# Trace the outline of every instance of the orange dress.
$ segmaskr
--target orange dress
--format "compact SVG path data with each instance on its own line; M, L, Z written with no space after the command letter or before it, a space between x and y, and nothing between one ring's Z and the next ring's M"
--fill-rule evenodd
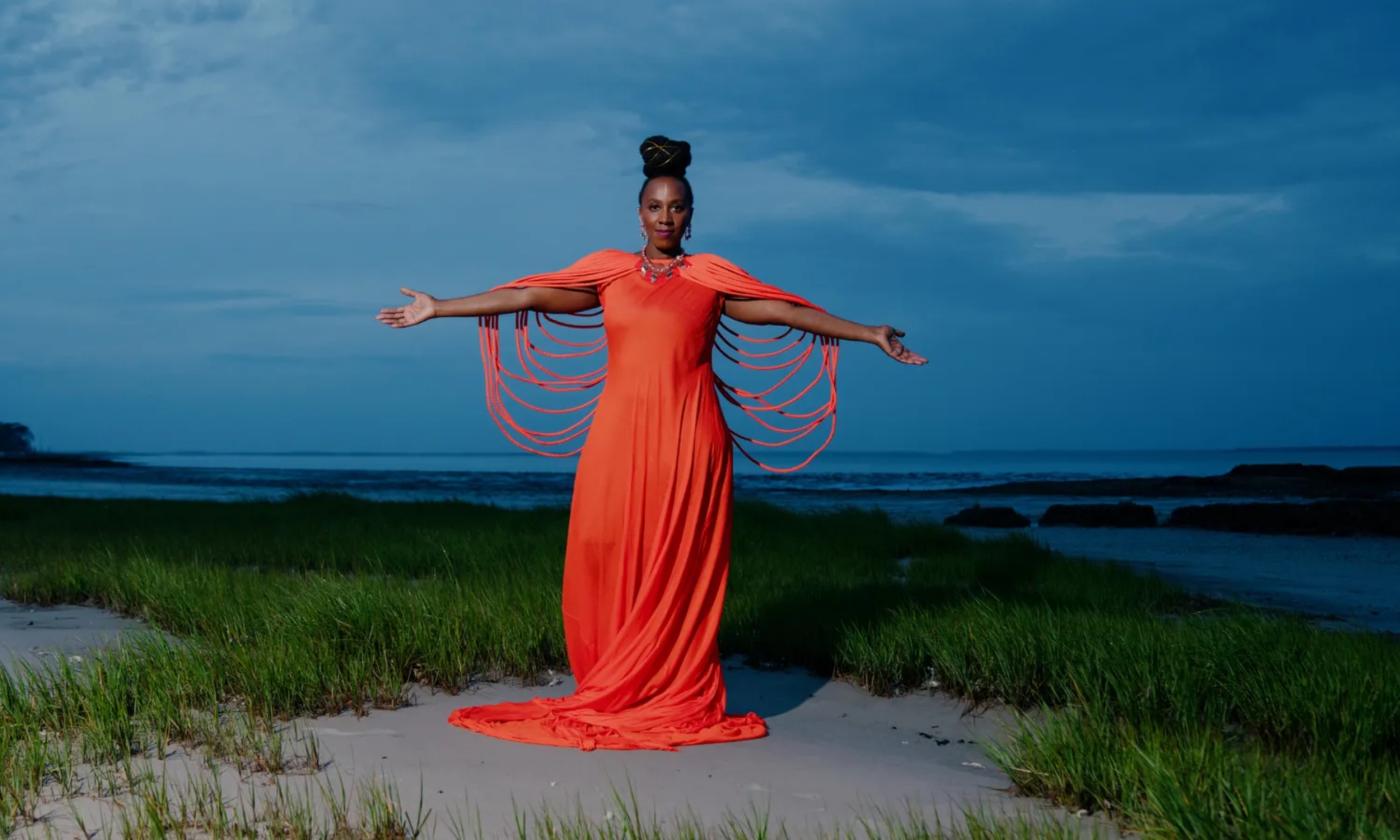
M808 301L755 279L732 263L710 254L688 255L672 276L652 282L640 272L640 255L607 248L586 256L563 271L523 277L497 288L533 285L594 290L601 300L601 325L596 310L571 318L528 312L516 313L514 337L519 365L514 371L500 362L500 324L494 315L479 320L489 410L507 438L533 452L562 456L578 453L564 566L562 609L568 659L577 686L570 696L464 707L451 712L449 723L502 739L583 749L659 749L762 737L768 729L756 712L728 715L717 638L729 568L734 447L769 470L790 471L808 463L834 433L836 341L795 331L754 339L721 320L725 296L781 299L812 307ZM796 466L774 468L749 453L750 446L781 446L806 438L825 425L826 439ZM512 414L521 407L559 418L553 431L527 427ZM741 388L715 375L714 362L729 362L761 385ZM722 404L757 424L768 437L731 431ZM586 393L601 385L601 392L576 405L548 406L536 395ZM604 334L586 341L562 337L567 326L583 332L601 326ZM563 373L565 364L583 364L580 372ZM588 362L605 350L606 363Z

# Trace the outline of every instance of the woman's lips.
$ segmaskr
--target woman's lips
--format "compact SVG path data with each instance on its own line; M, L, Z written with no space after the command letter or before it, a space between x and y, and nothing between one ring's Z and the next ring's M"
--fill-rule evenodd
M665 237L670 236L673 230L669 228L655 228L656 234L661 237Z

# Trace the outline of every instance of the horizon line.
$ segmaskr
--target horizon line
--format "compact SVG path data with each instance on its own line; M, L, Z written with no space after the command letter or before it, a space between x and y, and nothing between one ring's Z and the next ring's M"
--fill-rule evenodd
M887 449L832 449L826 454L859 456L882 455L974 455L1059 453L1064 454L1208 453L1288 451L1360 451L1400 449L1398 444L1326 445L1286 445L1219 447L1043 448L1001 448L933 450ZM253 456L319 456L341 457L356 456L509 457L535 457L532 453L520 451L407 451L385 450L246 450L180 449L166 450L135 449L131 450L85 450L93 454L120 455L230 455Z

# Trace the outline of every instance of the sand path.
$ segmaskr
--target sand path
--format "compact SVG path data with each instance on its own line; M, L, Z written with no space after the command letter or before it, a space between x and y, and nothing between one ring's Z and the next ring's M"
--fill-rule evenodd
M848 683L819 678L797 669L765 670L746 667L735 656L724 662L730 712L755 710L769 722L769 736L751 741L689 747L673 753L657 751L580 751L502 741L447 725L447 714L457 706L567 694L574 686L569 674L555 675L552 685L528 686L515 682L484 682L456 696L415 687L411 705L356 717L352 713L295 720L296 732L316 734L321 762L319 771L282 777L298 790L320 777L354 790L355 781L386 777L397 783L402 803L417 812L420 792L436 836L451 836L449 814L474 827L478 817L486 837L513 834L512 799L522 813L547 805L556 814L583 812L598 820L617 810L609 784L625 794L630 780L644 818L668 823L688 810L708 825L722 826L727 812L741 818L766 811L772 830L781 823L797 837L838 821L855 830L858 815L872 816L876 805L899 814L911 803L928 818L956 824L963 809L979 803L992 812L1066 816L1036 800L1010 795L1008 779L987 756L983 744L999 736L1010 717L1004 710L966 716L964 704L941 693L919 692L893 697L876 697ZM86 607L33 608L0 601L0 661L40 661L56 655L79 656L145 625ZM71 797L46 803L37 810L57 836L79 836L71 815L78 812L89 828L113 819L113 801L99 797ZM178 748L149 764L176 783L204 770L201 758ZM225 793L242 788L266 800L274 779L266 774L240 775L230 766L219 771ZM1104 831L1107 826L1095 818L1081 823Z

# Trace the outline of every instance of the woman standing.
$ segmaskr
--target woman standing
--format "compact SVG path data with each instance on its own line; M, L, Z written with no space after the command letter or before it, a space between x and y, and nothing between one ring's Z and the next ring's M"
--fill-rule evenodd
M904 333L889 326L866 326L836 317L796 295L757 280L718 255L686 253L694 196L684 174L690 163L689 144L654 135L641 144L645 177L637 208L646 245L640 252L600 249L559 272L529 275L479 294L442 300L405 288L410 304L380 310L379 321L402 328L439 316L478 316L489 410L504 434L519 446L545 455L578 455L564 568L562 610L568 656L577 689L569 696L459 708L450 715L449 723L499 738L584 749L658 749L763 737L767 726L757 714L727 715L717 638L729 567L734 448L767 468L745 445L780 446L806 437L826 423L827 437L795 470L809 462L834 433L837 340L868 341L906 365L926 363L898 340ZM591 314L600 306L604 335L589 341L565 340L550 331L573 325L556 314ZM601 384L602 392L576 407L547 409L519 396L525 386L558 393L585 392ZM714 374L714 352L772 382L756 390L733 386ZM781 438L766 440L732 432L720 407L723 399ZM500 364L498 315L516 312L517 373ZM550 431L528 428L511 415L511 404L564 418L562 428ZM554 359L586 357L605 349L606 363L580 374L559 373ZM777 338L749 338L720 320L722 315L746 323L787 326ZM531 315L539 333L564 349L546 352L528 334ZM805 384L795 374L815 359L818 375ZM817 409L797 410L801 397L825 395ZM777 396L783 386L798 393Z

